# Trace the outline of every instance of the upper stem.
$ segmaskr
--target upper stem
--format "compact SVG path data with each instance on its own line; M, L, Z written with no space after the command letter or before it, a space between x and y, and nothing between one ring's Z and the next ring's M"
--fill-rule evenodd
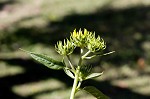
M73 85L70 97L70 99L74 99L75 95L75 94L78 90L80 87L82 82L79 82L79 76L80 70L82 63L82 62L86 56L87 56L92 52L90 51L89 51L82 56L83 52L83 50L81 47L80 54L80 58L76 69L76 71L70 61L70 59L68 56L69 64L71 65L72 69L74 69L75 70L74 74L75 76Z
M80 83L78 87L79 78L80 68L80 67L82 63L82 59L83 61L82 57L83 49L81 47L80 54L80 58L78 64L78 65L74 74L75 74L74 82L73 85L70 97L70 99L74 99L76 91L78 90L81 84Z
M70 98L70 99L74 99L76 91L77 85L78 85L79 77L79 69L77 69L75 75L74 81L71 93Z
M79 81L78 85L77 86L76 90L80 90L79 89L81 85L82 81Z
M73 71L75 71L75 70L74 66L73 66L69 56L67 56L68 61Z
M82 56L82 60L83 59L91 53L90 49L89 51Z

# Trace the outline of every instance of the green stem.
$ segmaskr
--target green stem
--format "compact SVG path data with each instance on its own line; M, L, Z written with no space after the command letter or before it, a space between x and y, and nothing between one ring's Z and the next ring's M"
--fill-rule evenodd
M79 77L79 69L77 69L75 75L74 81L71 93L70 98L70 99L74 99L76 91L77 85L78 85Z
M81 85L82 81L79 81L78 85L76 89L79 90L79 89Z
M73 66L69 56L67 56L68 61L73 71L75 72L75 70L74 66Z
M80 52L81 50L80 55L80 57L77 68L76 67L76 72L74 73L75 75L74 81L71 93L70 98L70 99L74 99L76 91L78 91L79 88L81 84L80 85L80 82L78 86L79 78L80 67L82 63L83 58L82 60L82 57L83 49L81 48Z
M83 59L91 53L90 49L89 51L82 56L82 60Z
M80 52L80 58L78 64L79 68L81 66L83 58L82 57L83 49L81 47Z
M116 51L112 51L104 54L98 54L88 57L83 57L81 58L87 59L91 59L97 56L103 56L111 54L115 52Z

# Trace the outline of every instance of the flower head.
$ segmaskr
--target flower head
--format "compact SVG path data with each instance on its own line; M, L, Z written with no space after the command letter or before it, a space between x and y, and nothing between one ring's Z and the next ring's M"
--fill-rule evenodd
M89 33L85 28L83 33L81 30L81 29L77 32L76 33L76 28L71 35L70 39L71 37L71 39L77 47L81 47L82 48L86 46L87 42L87 38L89 34Z
M96 52L100 52L106 48L106 45L103 39L98 36L96 39L95 34L95 33L90 32L85 29L84 28L84 32L81 31L81 29L77 32L76 33L76 28L71 35L70 39L71 37L71 39L75 45L75 46L83 48L85 47L90 50L90 51L95 53Z
M90 51L96 53L96 52L100 52L106 48L106 44L102 38L101 39L99 35L96 39L95 34L94 34L88 38L88 42L87 47Z
M68 55L72 53L74 51L75 47L86 48L92 52L94 53L98 53L102 51L106 48L106 44L102 38L101 39L99 35L96 39L95 34L95 33L90 32L85 29L83 30L85 31L81 31L81 28L77 33L76 28L73 32L72 34L71 32L70 40L66 39L68 40L64 40L64 42L61 41L57 42L57 44L55 46L56 51L61 55Z
M64 40L63 44L62 41L57 42L57 44L55 46L56 51L61 55L68 55L72 53L74 51L75 47L72 41L70 41L67 39L68 40Z

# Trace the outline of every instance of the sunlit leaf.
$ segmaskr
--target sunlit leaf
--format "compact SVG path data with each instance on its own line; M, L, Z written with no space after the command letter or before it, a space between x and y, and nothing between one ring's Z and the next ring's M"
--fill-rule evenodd
M65 73L70 77L74 79L74 75L73 74L69 69L65 68L64 69Z
M36 53L23 50L24 51L28 53L31 57L40 63L46 66L51 69L59 70L64 68L65 66L66 65L62 62L57 61L53 59L46 55ZM21 48L21 50L22 50L22 49Z
M107 53L101 54L97 54L95 55L103 56L111 54L115 52L116 51L112 51Z
M104 72L100 73L92 73L85 78L86 79L90 79L98 77L102 75L103 73Z
M109 97L105 95L100 91L96 88L92 86L87 86L82 89L84 90L92 95L98 99L111 99Z

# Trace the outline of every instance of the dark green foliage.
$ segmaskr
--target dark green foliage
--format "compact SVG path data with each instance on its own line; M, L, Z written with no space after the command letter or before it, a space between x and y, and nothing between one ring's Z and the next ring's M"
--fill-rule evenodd
M82 89L91 94L98 99L111 99L109 97L105 95L100 91L96 88L92 86L87 86Z
M62 62L57 61L53 59L46 55L34 53L35 52L24 51L26 52L34 59L40 63L46 66L51 69L58 70L63 69L65 66L66 65Z

